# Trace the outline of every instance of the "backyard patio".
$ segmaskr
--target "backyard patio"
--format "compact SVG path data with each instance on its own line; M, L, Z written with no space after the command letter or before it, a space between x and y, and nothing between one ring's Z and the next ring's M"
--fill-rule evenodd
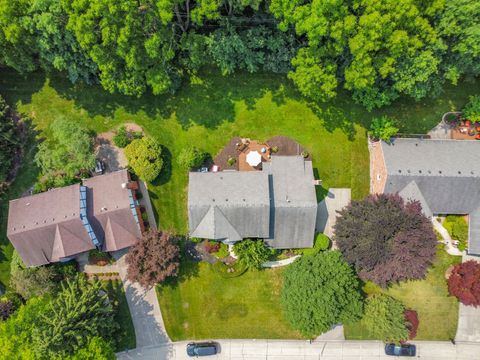
M297 141L285 136L275 136L264 142L247 138L234 137L229 142L220 152L215 158L214 162L218 170L256 171L262 169L262 163L270 161L272 155L284 155L288 156L297 155L301 155L308 160L312 160L309 154Z

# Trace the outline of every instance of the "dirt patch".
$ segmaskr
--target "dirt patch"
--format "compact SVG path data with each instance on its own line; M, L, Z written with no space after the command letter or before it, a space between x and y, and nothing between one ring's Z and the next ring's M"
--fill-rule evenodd
M126 168L128 164L127 160L124 154L124 150L114 145L113 141L116 131L110 129L110 131L98 134L96 138L96 157L105 163L105 167L107 172L115 171ZM126 127L127 131L144 133L143 129L138 125L134 123L125 123L124 126Z

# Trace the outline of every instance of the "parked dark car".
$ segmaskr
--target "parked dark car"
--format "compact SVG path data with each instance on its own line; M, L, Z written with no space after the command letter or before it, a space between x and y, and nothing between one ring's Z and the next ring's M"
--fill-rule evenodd
M403 344L399 345L391 343L390 344L386 344L385 349L385 351L386 355L399 356L414 357L416 354L416 346L412 344Z
M103 174L103 173L105 169L105 164L100 160L96 160L95 170L94 168L94 170L95 174L99 175Z
M187 355L191 357L197 357L214 355L218 353L218 344L213 342L200 342L196 343L191 343L187 344L186 351L187 349Z

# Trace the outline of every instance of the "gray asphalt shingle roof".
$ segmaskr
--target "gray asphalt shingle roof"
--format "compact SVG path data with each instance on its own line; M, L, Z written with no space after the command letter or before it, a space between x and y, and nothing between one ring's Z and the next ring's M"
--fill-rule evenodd
M233 236L232 240L237 240L237 233L241 238L254 237L268 237L269 233L270 209L268 174L261 172L247 172L225 171L221 172L197 173L192 171L189 176L188 203L190 235L196 237L219 239L227 239Z
M382 141L382 147L387 173L384 193L398 193L405 198L419 200L426 214L469 214L470 224L470 253L480 254L480 198L480 164L478 157L480 146L480 142L464 140L414 139L408 139L396 138L390 145Z
M215 173L190 173L188 195L189 227L191 236L215 239L226 239L235 241L245 238L265 238L272 247L281 248L312 247L313 243L317 210L317 203L313 179L312 163L299 156L272 156L271 162L263 163L263 171L240 172L234 171L227 171Z
M268 240L269 245L275 248L303 248L313 246L313 242L316 222L318 204L316 197L312 164L312 161L304 161L303 156L273 156L271 162L264 164L263 171L270 173L273 192L273 196L274 210L271 216L270 228L272 238Z

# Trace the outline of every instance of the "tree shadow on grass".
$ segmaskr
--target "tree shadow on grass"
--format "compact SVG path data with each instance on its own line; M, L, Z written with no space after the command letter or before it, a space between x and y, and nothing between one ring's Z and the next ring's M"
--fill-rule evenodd
M171 277L167 279L164 283L158 286L160 293L164 287L175 288L181 283L188 280L199 276L199 262L189 260L183 257L180 262L180 266L179 273L177 277Z
M33 94L37 93L44 85L46 80L46 73L39 71L22 75L13 69L5 67L0 67L0 93L5 99L9 105L13 107L19 102L23 104L31 103Z
M239 73L225 77L220 75L217 69L205 69L199 76L199 82L186 78L181 88L174 94L153 95L150 91L138 98L115 94L111 94L102 89L100 85L89 85L81 83L72 84L60 74L51 74L50 79L50 84L62 97L75 102L76 106L87 111L90 116L113 116L118 108L123 108L132 115L142 111L150 117L167 119L174 115L184 130L195 124L211 129L216 129L223 121L231 122L235 120L235 103L242 100L249 110L253 110L258 100L268 92L275 94L275 100L277 104L284 103L286 96L283 76L268 74L253 74Z
M172 154L170 150L165 146L161 144L162 151L161 155L163 162L162 169L159 175L156 179L152 181L152 185L157 186L159 186L167 183L171 179L172 171Z

